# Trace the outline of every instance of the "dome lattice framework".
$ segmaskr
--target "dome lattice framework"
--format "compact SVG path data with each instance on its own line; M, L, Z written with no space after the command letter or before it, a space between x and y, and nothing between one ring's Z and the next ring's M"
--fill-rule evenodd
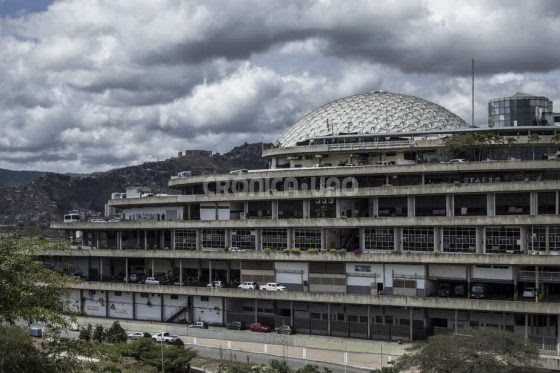
M350 96L333 101L318 108L299 120L284 133L278 141L278 145L282 147L295 146L297 142L316 137L346 133L361 133L365 134L411 132L422 132L432 130L442 130L468 128L468 124L458 116L441 106L429 101L417 97L381 91L374 91L369 93Z

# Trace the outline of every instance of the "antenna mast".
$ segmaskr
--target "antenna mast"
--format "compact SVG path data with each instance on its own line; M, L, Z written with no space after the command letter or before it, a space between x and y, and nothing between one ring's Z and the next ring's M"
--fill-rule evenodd
M471 126L474 127L475 125L475 121L474 117L475 113L474 111L475 99L475 72L474 57L472 60L472 101L471 106L472 104L471 111Z

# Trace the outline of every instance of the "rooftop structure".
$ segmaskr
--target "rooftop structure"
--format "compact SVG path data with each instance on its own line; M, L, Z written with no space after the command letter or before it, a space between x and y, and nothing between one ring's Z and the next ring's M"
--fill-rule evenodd
M447 130L464 128L468 127L467 123L455 114L436 104L418 97L381 91L374 91L369 93L351 96L339 99L326 104L313 111L295 123L278 141L278 145L282 147L294 146L299 142L315 137L332 136L343 134L370 134L412 132L422 132L432 130Z
M93 316L175 322L203 321L220 326L235 321L293 326L298 333L390 340L417 340L438 333L457 332L461 326L491 326L513 331L538 343L547 355L558 355L560 317L560 162L558 158L560 138L554 126L523 126L492 129L469 128L461 119L437 105L409 96L377 92L340 99L315 111L290 128L275 147L262 151L271 167L261 170L238 170L222 175L196 175L188 171L171 178L168 185L178 194L118 193L107 204L116 215L89 222L53 222L52 227L67 232L73 250L45 252L45 263L57 271L81 275L85 281L72 286L66 310ZM255 290L254 284L280 283L287 291ZM351 128L342 129L343 123L353 123Z
M545 115L553 112L553 104L551 100L543 96L536 96L521 92L519 92L510 97L497 98L489 100L488 107L488 126L492 128L497 127L537 126L544 125L555 125L554 121L550 123L546 120Z

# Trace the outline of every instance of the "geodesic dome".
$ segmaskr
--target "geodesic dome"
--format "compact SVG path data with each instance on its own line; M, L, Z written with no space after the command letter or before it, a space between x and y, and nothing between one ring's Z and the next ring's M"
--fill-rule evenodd
M380 91L374 91L368 93L351 96L339 99L326 104L318 108L299 120L284 133L277 142L280 147L286 147L295 146L297 142L316 137L346 133L361 133L365 134L411 132L423 132L431 130L442 130L468 128L468 124L458 116L445 108L432 102L413 96Z

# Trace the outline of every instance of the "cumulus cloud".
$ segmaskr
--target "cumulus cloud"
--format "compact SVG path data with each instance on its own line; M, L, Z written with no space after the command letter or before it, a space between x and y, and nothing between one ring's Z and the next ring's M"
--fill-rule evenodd
M338 97L380 89L416 95L442 104L466 119L470 118L470 59L477 59L476 123L485 124L487 99L523 91L558 99L558 74L560 51L556 47L560 33L560 5L547 1L486 1L413 0L409 1L285 1L157 0L128 2L111 0L56 0L50 4L22 2L19 10L14 2L0 2L0 48L0 167L68 172L95 171L170 156L185 148L204 148L222 152L245 141L274 141L287 127L314 108Z

